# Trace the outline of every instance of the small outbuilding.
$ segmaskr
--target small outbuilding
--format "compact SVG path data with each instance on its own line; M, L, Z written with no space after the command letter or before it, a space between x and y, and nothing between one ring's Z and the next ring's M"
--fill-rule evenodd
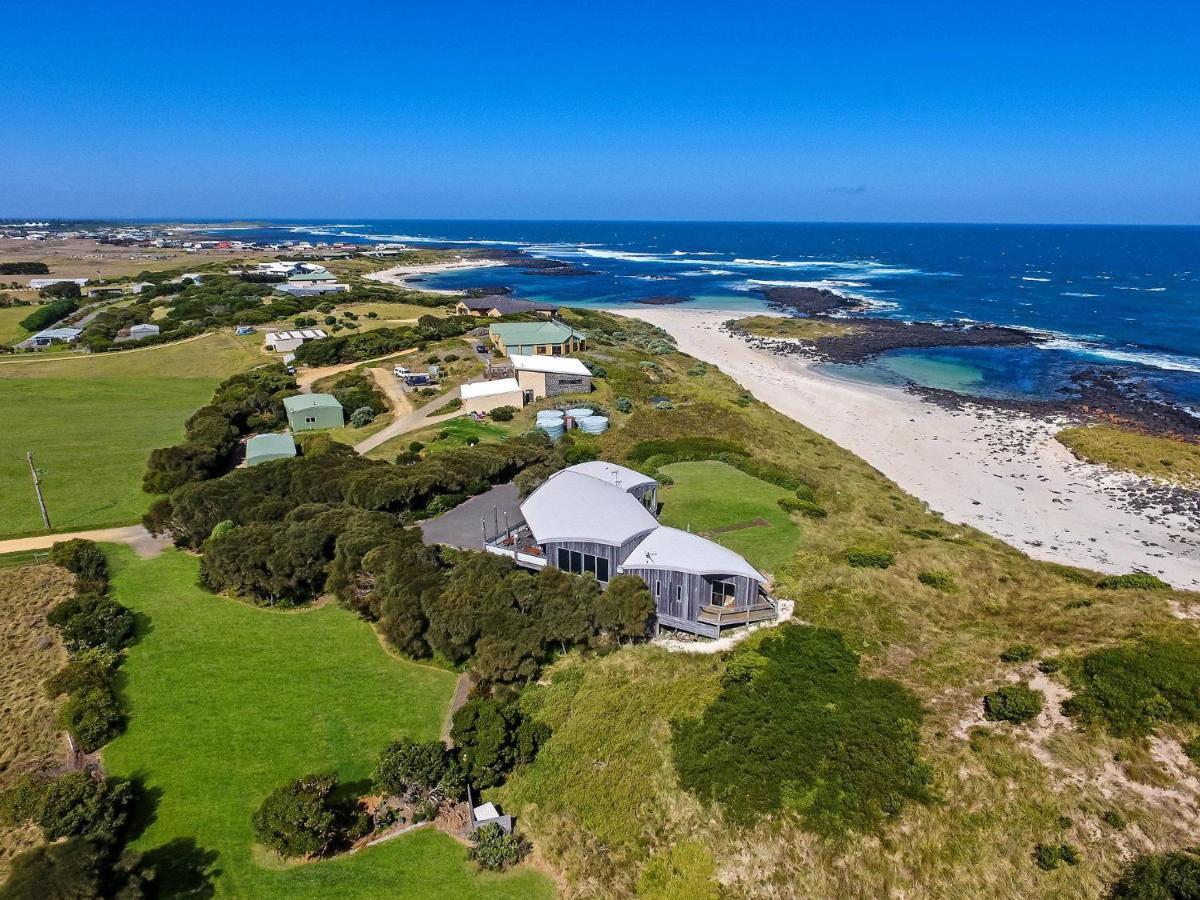
M296 446L294 438L288 434L276 434L272 433L256 435L246 442L246 465L252 466L265 462L278 459L291 458L296 456Z
M30 346L39 347L48 347L55 343L75 343L83 332L82 328L68 327L55 327L38 332L29 339Z
M327 336L326 332L319 328L304 329L267 333L264 340L264 350L286 353L293 351L307 341L323 339Z
M460 389L460 395L463 402L463 410L469 413L485 413L502 406L513 406L519 409L523 406L523 392L516 378L504 378L493 380L463 384Z
M160 334L160 326L154 324L142 323L130 327L129 332L129 336L130 340L140 340L147 337L156 336Z
M342 427L344 423L344 409L336 398L328 394L313 393L295 395L284 399L284 404L290 428L294 432Z
M512 354L510 358L515 375L528 401L568 393L586 393L592 390L591 372L580 359L560 356L539 356Z

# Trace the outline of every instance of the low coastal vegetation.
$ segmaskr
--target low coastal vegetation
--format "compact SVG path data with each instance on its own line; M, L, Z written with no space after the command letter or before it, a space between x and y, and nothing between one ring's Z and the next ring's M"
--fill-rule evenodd
M1056 433L1056 439L1081 459L1113 468L1176 483L1194 489L1200 489L1200 444L1190 441L1146 434L1105 425L1094 425L1065 428Z
M756 315L738 319L733 327L739 332L757 337L811 341L825 338L845 336L854 333L854 325L801 317Z

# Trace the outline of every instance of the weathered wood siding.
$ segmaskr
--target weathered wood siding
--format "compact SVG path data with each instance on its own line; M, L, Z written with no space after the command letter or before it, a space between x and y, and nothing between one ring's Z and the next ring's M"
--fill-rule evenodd
M672 570L631 568L627 567L623 573L636 575L646 582L655 598L656 610L659 615L691 621L697 620L701 608L711 602L713 581L731 580L735 588L735 598L734 609L744 609L758 602L758 582L743 576L730 576L726 578L699 575Z

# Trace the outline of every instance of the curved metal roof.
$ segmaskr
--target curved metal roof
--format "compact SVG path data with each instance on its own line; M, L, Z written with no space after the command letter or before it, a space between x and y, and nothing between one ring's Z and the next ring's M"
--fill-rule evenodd
M642 486L657 485L656 480L649 476L618 464L599 460L594 460L578 464L570 467L567 471L576 472L602 481L615 486L626 492Z
M573 467L556 473L531 494L521 506L522 515L538 543L570 541L595 542L618 546L657 527L657 520L639 501L619 487L577 471Z
M765 584L767 579L737 553L698 535L667 526L660 526L639 543L621 565L622 572L628 568L673 570L700 575L736 575L746 577Z

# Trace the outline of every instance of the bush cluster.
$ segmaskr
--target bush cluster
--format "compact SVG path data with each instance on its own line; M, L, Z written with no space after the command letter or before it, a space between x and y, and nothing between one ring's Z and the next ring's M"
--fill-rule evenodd
M362 827L362 819L355 804L339 800L337 790L339 785L336 772L307 774L272 791L263 801L252 817L253 832L257 840L281 855L288 858L325 856L343 847L355 838Z
M748 823L784 809L799 814L810 829L823 833L874 829L909 802L929 802L932 772L920 758L919 726L924 714L918 699L904 687L890 680L862 677L858 657L835 630L787 624L753 646L741 645L729 667L741 658L750 658L734 677L724 679L720 696L698 717L673 724L673 758L682 786L707 803L720 803L732 821Z
M1032 660L1037 654L1037 650L1033 645L1026 643L1022 643L1012 645L1004 649L999 655L999 659L1004 662L1013 663L1026 662Z
M468 858L477 863L483 868L493 870L502 870L518 863L530 852L531 846L526 839L515 833L508 833L495 824L487 824L476 830L472 837L473 844L468 853Z
M451 737L460 754L462 769L469 782L480 788L487 788L501 784L515 767L532 762L540 746L549 738L549 728L525 715L517 705L488 697L474 697L455 712L452 722Z
M344 409L356 411L363 407L368 407L375 416L381 414L389 410L385 397L372 378L365 371L352 371L343 374L329 387L328 392L334 396Z
M511 421L514 417L517 411L516 407L509 405L504 405L491 410L490 415L493 420L502 422Z
M151 452L143 480L143 489L150 493L167 493L183 485L215 477L228 469L241 437L252 431L272 430L285 420L283 398L296 389L296 382L281 364L273 364L233 376L219 385L210 403L196 411L186 422L184 442L171 447L156 449Z
M0 263L0 275L30 275L49 274L49 269L46 263L35 261L17 261L15 262L6 262Z
M1064 712L1087 724L1101 725L1117 736L1136 737L1148 735L1163 722L1170 721L1185 725L1200 724L1200 647L1190 643L1170 643L1158 641L1144 641L1134 644L1094 651L1066 668L1076 692L1064 705Z
M886 569L892 566L896 560L894 554L888 551L874 549L852 548L844 551L844 558L851 567L860 568L869 568Z
M43 330L55 324L78 309L79 305L75 299L63 298L39 306L19 323L20 327L28 331L34 332Z
M1035 863L1040 869L1048 871L1056 869L1061 862L1072 866L1077 865L1080 859L1077 848L1070 843L1050 844L1040 843L1034 846L1033 856Z
M41 829L44 838L49 841L78 836L92 837L105 842L115 842L120 836L127 820L133 796L132 783L118 779L97 779L89 772L75 771L47 780L25 776L10 789L0 794L0 820L10 825L35 824Z
M1148 573L1140 572L1136 572L1106 577L1097 583L1097 588L1109 590L1127 589L1134 590L1170 590L1170 585L1158 578Z
M782 497L777 502L780 508L789 513L799 513L811 518L825 518L828 514L824 508L811 500L794 497Z
M478 325L478 321L470 316L440 318L430 315L421 317L415 326L377 329L361 333L334 336L304 343L294 351L298 362L310 366L323 366L369 359L390 354L447 338L460 336Z
M957 585L953 576L946 572L933 570L927 570L919 573L917 577L920 583L937 590L947 593L951 593L957 591Z
M1113 900L1193 900L1200 895L1200 847L1190 847L1176 851L1143 855L1125 868L1112 888L1109 897Z
M94 752L118 734L123 728L125 720L111 682L122 658L120 652L134 637L135 619L128 609L105 595L108 587L107 561L99 547L90 541L75 539L53 545L50 560L75 574L75 595L55 606L47 615L48 622L59 630L71 658L64 668L47 680L45 687L50 697L56 698L65 694L67 698L59 710L58 723L69 733L77 748L86 753Z
M1021 724L1031 720L1041 713L1044 703L1044 696L1042 692L1030 688L1023 684L1008 684L983 697L984 717L993 721L1005 721L1017 724Z

